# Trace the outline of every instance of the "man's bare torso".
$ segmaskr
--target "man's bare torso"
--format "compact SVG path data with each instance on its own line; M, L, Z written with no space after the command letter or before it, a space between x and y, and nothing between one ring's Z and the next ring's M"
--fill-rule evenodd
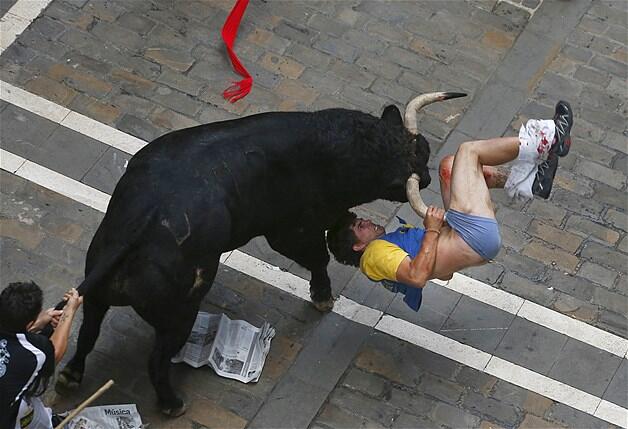
M452 229L448 226L444 225L438 240L436 259L433 273L430 279L440 279L445 280L450 278L456 272L467 267L481 265L485 264L487 261L480 256Z

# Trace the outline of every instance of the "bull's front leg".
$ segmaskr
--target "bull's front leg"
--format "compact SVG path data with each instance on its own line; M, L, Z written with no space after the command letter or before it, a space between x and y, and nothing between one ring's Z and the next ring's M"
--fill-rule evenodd
M303 228L285 230L275 234L270 234L266 236L267 239L272 248L283 255L293 260L311 272L310 291L310 295L314 305L319 311L329 311L333 308L334 302L331 289L330 280L327 271L327 266L330 260L326 245L324 231L320 230L311 230Z

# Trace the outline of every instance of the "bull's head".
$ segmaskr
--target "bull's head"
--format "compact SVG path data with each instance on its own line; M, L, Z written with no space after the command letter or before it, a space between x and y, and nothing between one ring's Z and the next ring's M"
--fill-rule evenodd
M406 182L413 173L418 176L417 184L421 189L430 185L431 179L427 165L429 160L430 152L428 141L418 132L418 114L421 108L434 102L466 96L464 93L448 92L433 93L423 94L411 100L406 107L402 122L401 114L395 106L388 106L381 117L387 128L403 128L402 146L404 153L398 155L404 159L399 163L399 157L390 157L397 163L394 165L381 165L382 169L388 182L387 199L398 201L406 201ZM385 160L381 162L385 164Z

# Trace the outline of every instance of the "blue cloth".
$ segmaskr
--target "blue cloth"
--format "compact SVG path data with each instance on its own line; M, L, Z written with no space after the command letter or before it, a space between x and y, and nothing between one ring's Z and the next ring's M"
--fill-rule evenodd
M499 252L501 245L501 238L498 225L495 219L467 214L451 209L446 212L446 220L450 227L459 234L464 241L477 253L486 260L492 260Z
M416 256L420 249L425 231L423 229L410 227L407 224L403 219L396 217L402 225L396 231L384 235L378 239L387 241L398 246L406 252L412 259ZM402 293L404 296L404 301L409 307L415 311L419 310L422 300L422 288L411 287L399 282L384 279L381 283L388 289L395 293Z

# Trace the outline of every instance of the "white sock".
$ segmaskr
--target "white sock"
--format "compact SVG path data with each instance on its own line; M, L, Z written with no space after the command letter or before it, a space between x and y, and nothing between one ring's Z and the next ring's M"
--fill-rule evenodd
M535 178L539 163L547 159L548 154L554 140L555 132L555 125L553 120L539 120L531 119L526 124L521 126L519 137L520 143L518 156L513 165L504 188L511 198L526 199L533 199L532 186Z

